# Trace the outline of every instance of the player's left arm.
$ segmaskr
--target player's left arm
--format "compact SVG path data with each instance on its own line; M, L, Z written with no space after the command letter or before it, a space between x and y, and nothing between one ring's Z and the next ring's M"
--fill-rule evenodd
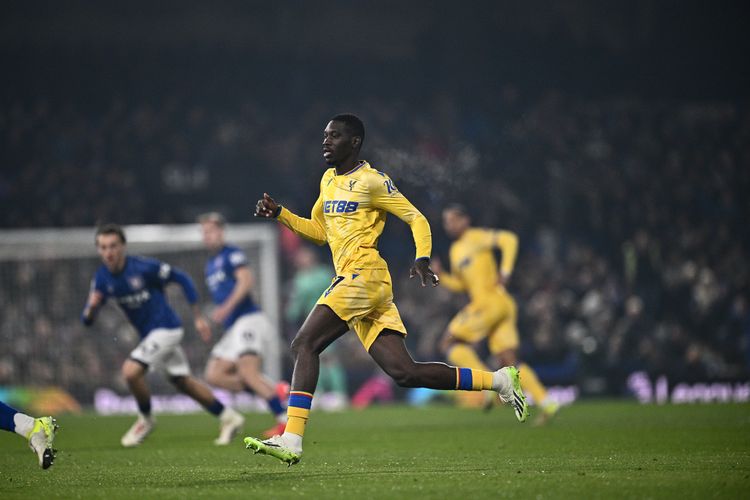
M157 277L163 284L172 283L176 283L181 287L186 298L192 309L195 327L204 341L210 340L211 336L211 331L208 322L203 315L198 304L199 295L193 281L187 273L168 264L161 262L157 272Z
M230 294L224 302L215 308L211 315L211 319L217 323L223 323L239 303L247 297L254 283L253 275L250 269L247 265L247 261L245 256L241 251L237 250L229 256L230 264L233 268L233 273L236 283Z
M506 230L495 230L490 232L490 237L492 241L492 246L501 250L501 261L499 271L502 284L506 284L510 278L515 266L518 251L519 241L518 237L514 232Z
M428 282L435 286L439 284L439 278L429 266L432 247L431 230L428 221L420 211L404 196L396 189L392 181L387 176L383 175L373 180L370 185L370 193L373 206L384 210L395 215L410 226L416 248L416 255L414 263L410 270L410 277L419 276L422 286L426 286Z

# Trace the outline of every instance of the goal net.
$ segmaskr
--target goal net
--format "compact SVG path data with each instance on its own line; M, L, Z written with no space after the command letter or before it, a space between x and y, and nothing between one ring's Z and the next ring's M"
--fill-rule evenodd
M106 388L123 395L128 393L120 377L120 365L140 339L112 300L101 311L93 328L82 326L80 315L88 293L90 282L100 262L94 246L94 228L12 230L0 231L0 362L0 386L60 386L82 403L92 404L97 390ZM129 254L155 257L188 272L201 294L201 305L207 314L212 306L204 280L204 265L208 255L202 244L198 224L125 226ZM270 224L229 225L226 240L246 251L255 279L254 298L269 317L276 330L280 332L280 300L277 231ZM169 301L181 318L185 329L184 347L194 374L201 376L212 346L201 341L193 326L191 311L179 286L171 285L166 289ZM275 381L280 374L280 348L278 340L265 358L264 369ZM149 381L154 393L174 393L173 388L160 377L150 376ZM213 325L214 341L224 332L219 325Z

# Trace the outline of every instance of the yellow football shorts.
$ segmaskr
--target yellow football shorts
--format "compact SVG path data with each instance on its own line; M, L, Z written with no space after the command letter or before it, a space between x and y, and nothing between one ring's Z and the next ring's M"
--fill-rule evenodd
M498 294L487 297L480 301L471 302L460 311L448 325L448 331L451 336L458 340L472 344L487 339L490 353L497 354L510 349L517 349L519 345L519 337L517 327L517 307L514 299L505 291L501 290Z
M406 331L397 308L393 302L392 282L388 269L357 269L345 274L334 277L331 284L320 297L316 304L328 306L355 331L367 351L383 329L387 329L399 332L406 336Z

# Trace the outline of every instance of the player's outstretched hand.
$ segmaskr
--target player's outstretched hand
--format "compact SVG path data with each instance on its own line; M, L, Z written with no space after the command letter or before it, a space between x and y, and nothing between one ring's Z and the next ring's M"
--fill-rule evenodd
M425 258L421 258L416 260L410 271L410 278L417 276L419 276L423 287L427 286L428 282L434 287L439 284L439 276L433 272L429 265L430 263L429 259Z
M262 199L258 200L254 213L255 217L270 218L274 218L278 217L281 207L281 206L274 201L267 193L264 193Z

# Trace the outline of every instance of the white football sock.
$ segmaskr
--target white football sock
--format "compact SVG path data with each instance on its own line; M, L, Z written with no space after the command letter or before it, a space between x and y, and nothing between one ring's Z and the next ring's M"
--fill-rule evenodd
M507 392L511 386L511 382L510 378L504 370L498 370L493 373L493 385L492 387L496 392L503 393Z
M287 445L291 447L294 450L302 450L302 436L289 432L285 431L282 436Z
M35 419L34 418L20 412L19 412L14 415L15 432L25 438L28 438L28 434L33 430L34 424Z

